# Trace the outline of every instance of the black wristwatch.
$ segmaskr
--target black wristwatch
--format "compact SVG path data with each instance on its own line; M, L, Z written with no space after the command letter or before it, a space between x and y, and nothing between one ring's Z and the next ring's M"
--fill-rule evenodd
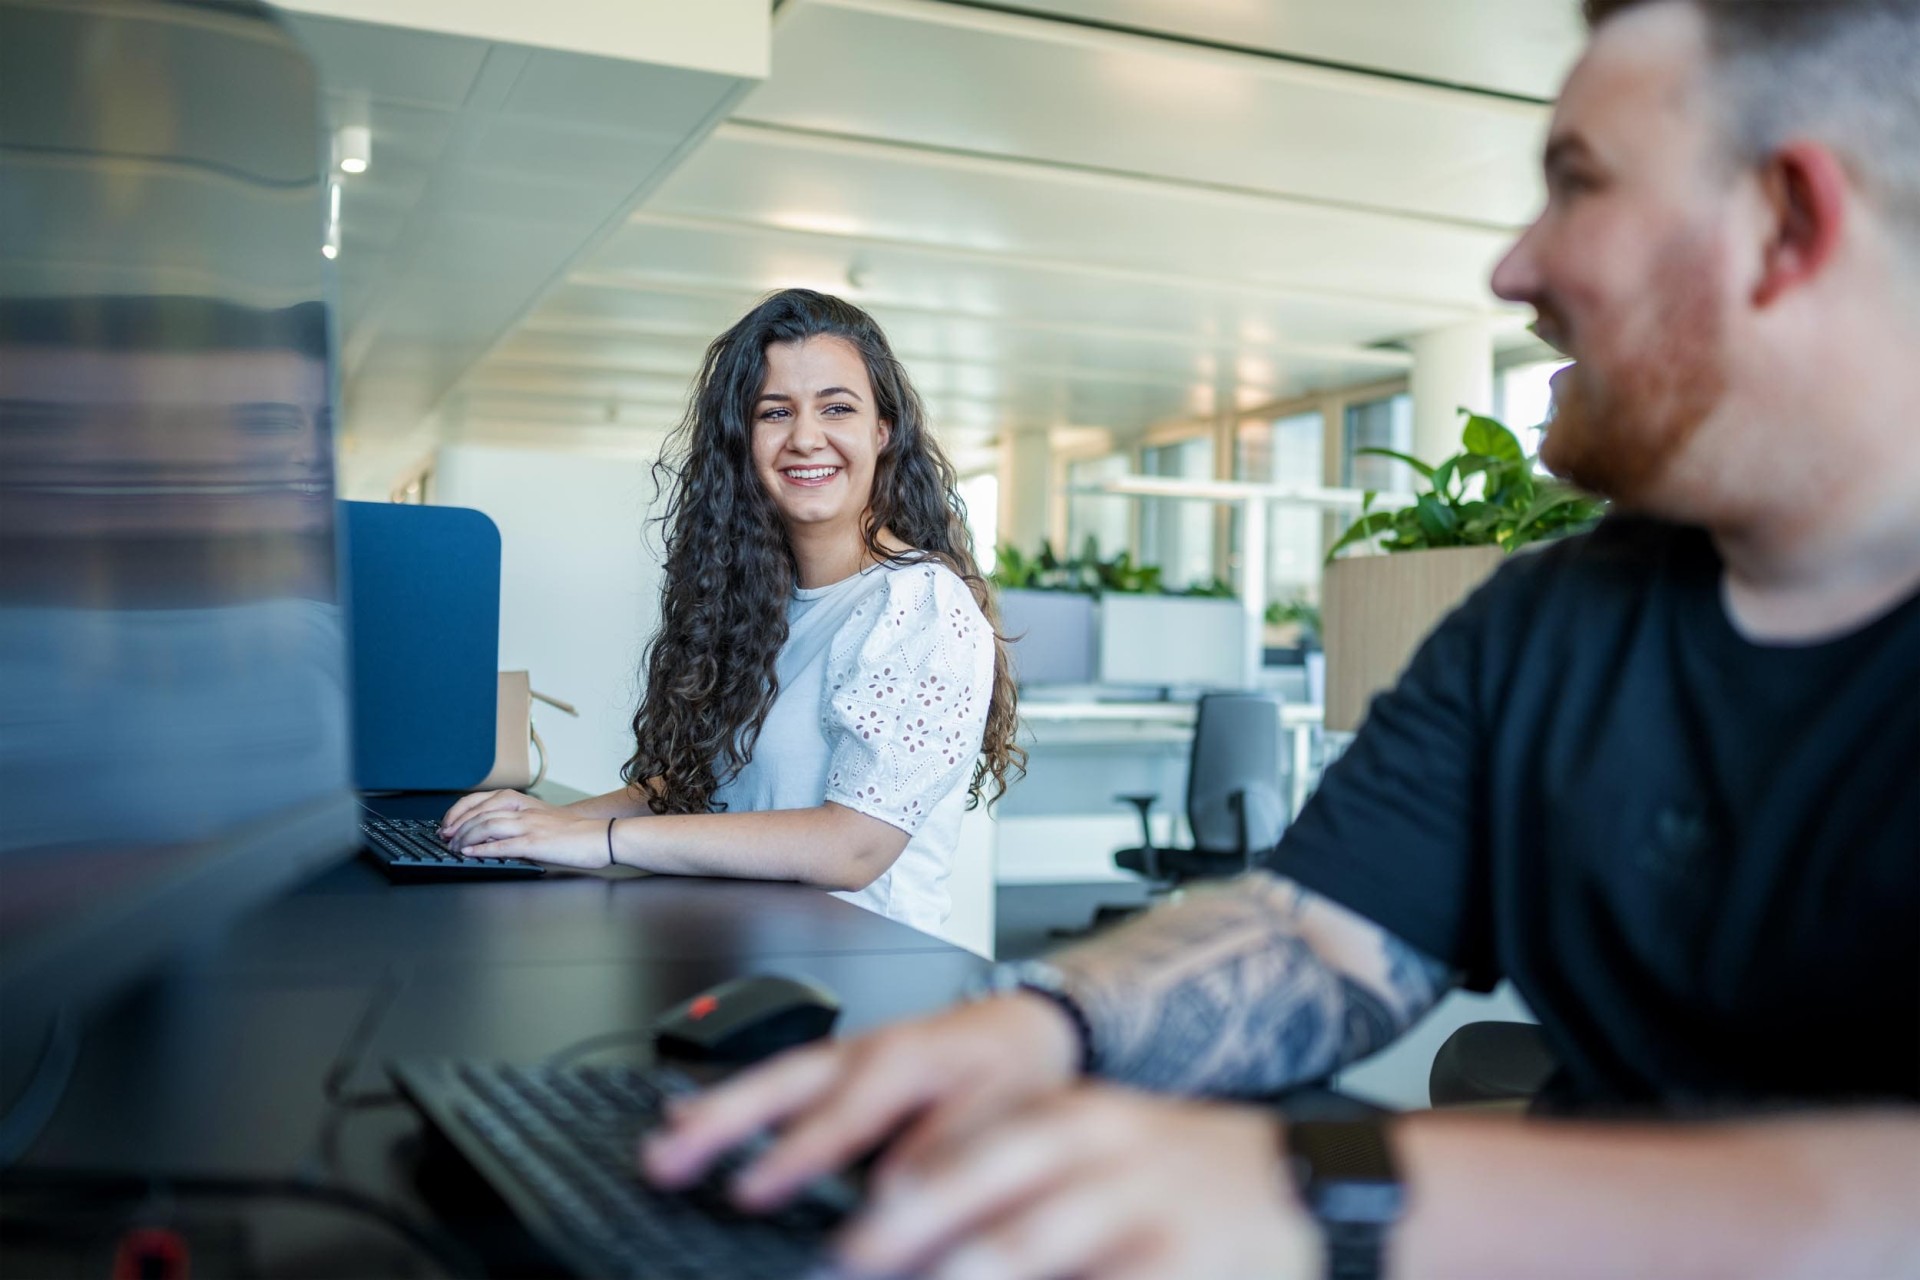
M1031 959L998 964L968 985L967 995L971 1000L1024 991L1044 997L1061 1009L1073 1024L1079 1044L1080 1055L1078 1068L1081 1075L1096 1075L1099 1066L1091 1023L1085 1011L1068 988L1066 977L1058 968L1043 960Z
M1389 1147L1387 1130L1379 1119L1354 1122L1298 1122L1285 1125L1287 1153L1297 1189L1306 1207L1323 1229L1329 1280L1378 1280L1384 1273L1384 1251L1391 1229L1404 1212L1404 1189Z

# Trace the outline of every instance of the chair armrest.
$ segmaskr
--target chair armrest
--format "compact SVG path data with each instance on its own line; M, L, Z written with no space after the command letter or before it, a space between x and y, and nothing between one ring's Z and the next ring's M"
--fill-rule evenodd
M1249 787L1235 790L1227 798L1227 803L1235 818L1237 831L1236 852L1247 869L1252 869L1256 859L1271 851L1277 844L1286 826L1286 816L1283 798L1277 789L1263 784L1254 784Z
M1437 1052L1429 1073L1429 1097L1434 1108L1530 1100L1558 1067L1537 1025L1526 1023L1485 1021L1465 1024L1454 1031Z
M1138 810L1141 825L1142 837L1141 844L1143 848L1151 850L1154 846L1150 824L1150 812L1152 807L1158 800L1158 793L1150 794L1124 794L1113 797L1116 802L1131 804Z

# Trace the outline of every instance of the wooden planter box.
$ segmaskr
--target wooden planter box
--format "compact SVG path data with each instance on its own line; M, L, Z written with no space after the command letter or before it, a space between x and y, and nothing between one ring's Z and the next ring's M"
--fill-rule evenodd
M1348 733L1357 728L1373 697L1396 682L1419 645L1441 620L1500 565L1505 556L1499 547L1489 546L1355 556L1337 560L1325 568L1322 585L1323 640L1327 657L1326 729Z

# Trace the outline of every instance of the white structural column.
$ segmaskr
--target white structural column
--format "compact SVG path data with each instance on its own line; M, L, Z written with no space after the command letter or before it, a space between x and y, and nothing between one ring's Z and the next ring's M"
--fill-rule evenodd
M1257 683L1263 665L1265 620L1267 597L1268 501L1263 497L1250 497L1239 502L1242 537L1239 589L1242 606L1245 612L1246 640L1243 673L1244 687L1253 688Z
M998 514L998 539L1004 544L1009 544L1030 555L1051 532L1052 456L1048 432L1043 428L1023 430L1008 430L1001 438L1000 492Z
M1460 434L1458 411L1462 406L1480 414L1493 412L1493 354L1491 328L1486 321L1477 319L1457 323L1416 336L1411 343L1413 362L1410 385L1413 408L1413 453L1431 464L1458 452Z

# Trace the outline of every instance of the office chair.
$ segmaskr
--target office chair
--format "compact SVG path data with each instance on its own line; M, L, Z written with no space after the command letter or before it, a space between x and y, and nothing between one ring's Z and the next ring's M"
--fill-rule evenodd
M1141 820L1142 845L1116 851L1114 864L1145 879L1157 894L1170 891L1191 880L1228 877L1246 870L1277 844L1288 820L1279 700L1261 693L1216 693L1203 696L1198 704L1187 784L1187 818L1194 842L1191 847L1162 847L1152 841L1151 811L1158 794L1121 795L1115 800L1135 806ZM1092 923L1097 929L1141 910L1136 906L1103 906L1097 909Z
M1536 1024L1519 1022L1484 1021L1465 1024L1452 1033L1437 1052L1429 1074L1429 1099L1433 1107L1529 1103L1558 1067Z

